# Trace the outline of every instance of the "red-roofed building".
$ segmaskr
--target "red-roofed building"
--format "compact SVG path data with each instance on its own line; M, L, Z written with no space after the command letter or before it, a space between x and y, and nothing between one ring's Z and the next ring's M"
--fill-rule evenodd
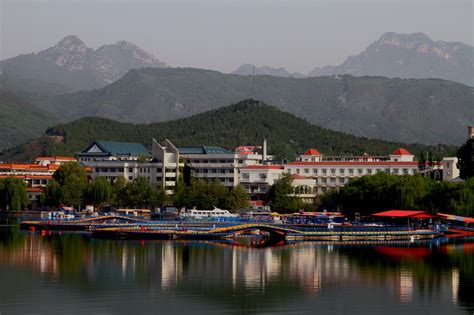
M413 156L410 152L403 148L399 148L395 150L388 156L390 157L390 161L396 161L394 162L403 161L414 161L414 154Z

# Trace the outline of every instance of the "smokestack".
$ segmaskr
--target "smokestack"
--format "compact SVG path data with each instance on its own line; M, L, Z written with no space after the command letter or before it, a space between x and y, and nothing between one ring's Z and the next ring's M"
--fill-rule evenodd
M474 139L474 126L468 126L468 139Z
M264 162L267 158L267 141L265 138L263 142L263 148L262 159Z

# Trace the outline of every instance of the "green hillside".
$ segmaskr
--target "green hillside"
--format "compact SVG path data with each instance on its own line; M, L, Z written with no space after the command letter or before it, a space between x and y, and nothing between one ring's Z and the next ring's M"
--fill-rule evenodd
M20 160L31 159L38 155L44 154L59 155L71 155L83 149L93 140L101 140L139 142L150 147L152 137L160 141L167 138L178 146L195 145L214 145L232 149L238 145L248 145L261 144L264 138L268 139L270 153L276 154L281 157L292 157L294 153L303 151L310 147L316 147L324 154L362 154L366 152L373 154L387 154L399 147L404 147L415 153L431 151L440 155L452 154L453 147L440 146L410 145L358 137L347 134L326 129L313 125L302 119L281 111L276 108L257 101L247 100L236 104L190 117L169 122L137 125L129 123L123 123L101 118L84 118L68 123L49 128L45 135L25 145L14 148L4 152L0 159L9 160Z
M58 123L60 121L52 115L34 106L27 102L22 100L10 92L0 91L0 149L4 149L25 142L41 135L48 127Z
M390 79L382 77L358 77L346 76L306 78L302 79L265 76L240 76L205 70L186 68L170 68L162 69L148 68L131 71L118 81L101 89L56 96L42 103L42 107L69 120L87 116L97 116L125 122L146 123L171 120L186 117L220 107L252 96L285 111L306 119L310 122L323 127L356 135L395 141L436 144L438 143L461 144L465 138L466 126L474 123L474 88L457 83L435 79Z

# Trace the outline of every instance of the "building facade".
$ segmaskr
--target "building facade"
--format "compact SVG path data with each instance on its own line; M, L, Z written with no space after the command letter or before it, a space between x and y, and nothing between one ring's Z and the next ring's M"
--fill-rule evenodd
M175 146L168 140L164 141L163 145L159 144L154 138L152 141L152 152L150 153L142 144L134 143L102 141L94 141L85 149L81 152L77 154L79 160L83 165L92 167L92 178L99 177L104 177L113 183L119 177L123 178L126 182L131 181L139 177L145 177L150 183L162 186L168 194L173 194L180 168L179 153Z

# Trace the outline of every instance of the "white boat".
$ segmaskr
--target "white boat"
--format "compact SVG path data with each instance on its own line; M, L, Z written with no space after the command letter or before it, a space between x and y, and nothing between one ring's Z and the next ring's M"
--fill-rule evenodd
M228 210L220 209L216 207L215 206L213 210L199 210L194 208L185 212L181 214L181 217L186 218L199 220L200 219L207 219L228 218L237 218L240 216L237 214L232 213Z

